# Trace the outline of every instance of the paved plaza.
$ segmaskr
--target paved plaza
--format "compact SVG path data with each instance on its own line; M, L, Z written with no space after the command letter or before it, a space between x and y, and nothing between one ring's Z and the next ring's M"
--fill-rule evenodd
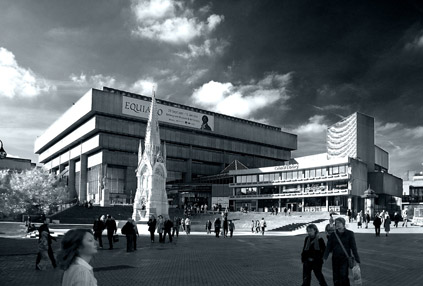
M101 249L91 262L99 285L301 285L302 266L300 260L300 254L305 235L293 236L263 235L236 235L232 238L216 238L212 235L195 233L189 236L182 234L171 243L162 244L150 242L148 237L143 235L138 238L139 249L135 252L126 253L125 238L121 237L114 250ZM407 233L405 228L401 233L395 233L387 237L375 237L372 232L355 234L362 262L361 266L364 285L421 285L423 278L423 248L423 237L421 233ZM60 285L61 270L53 269L50 263L45 263L46 269L38 272L34 268L37 246L37 241L33 239L7 238L0 238L0 285ZM322 269L328 283L332 286L331 257ZM52 242L56 254L60 246L60 236L57 242ZM103 240L106 247L108 241L104 235ZM314 277L311 285L318 285Z

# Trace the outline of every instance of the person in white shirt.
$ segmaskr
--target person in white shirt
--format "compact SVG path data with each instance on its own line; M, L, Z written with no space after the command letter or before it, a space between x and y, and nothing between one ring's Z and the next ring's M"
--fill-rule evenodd
M260 226L262 234L263 235L264 235L265 229L267 226L265 221L263 217L262 220L260 222Z
M61 244L61 249L58 255L58 260L60 268L64 271L61 286L97 286L97 281L93 273L93 268L89 263L92 258L97 252L97 241L95 240L91 230L83 229L72 229L67 232L63 238Z

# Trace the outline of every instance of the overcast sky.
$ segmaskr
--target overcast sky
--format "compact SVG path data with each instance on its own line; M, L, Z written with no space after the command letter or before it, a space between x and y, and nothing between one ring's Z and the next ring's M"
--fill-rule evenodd
M390 153L390 172L401 177L408 170L421 170L423 159L423 5L415 1L322 0L268 1L264 0L250 1L157 0L141 1L60 1L2 0L0 5L0 137L8 154L38 161L38 156L33 153L34 140L54 121L90 88L112 87L151 96L151 84L157 85L157 97L226 114L269 124L298 135L298 149L292 156L299 156L325 152L326 127L357 111L376 117L376 144Z

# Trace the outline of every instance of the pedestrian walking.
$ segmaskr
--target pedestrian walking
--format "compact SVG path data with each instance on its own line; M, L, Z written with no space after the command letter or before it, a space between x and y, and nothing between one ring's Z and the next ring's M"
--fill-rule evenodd
M258 220L256 220L256 233L259 233L260 229L260 221Z
M170 244L172 242L172 238L171 231L174 225L172 221L169 217L166 217L165 221L164 222L164 228L163 243L165 243L166 237L166 235L168 235Z
M373 224L375 227L375 234L377 237L380 236L380 228L381 224L382 224L380 216L379 218L379 213L377 212L374 219Z
M386 233L385 236L389 236L388 235L390 231L390 227L391 221L390 217L388 213L387 212L385 217L384 224L384 228Z
M49 223L49 219L45 218L43 223L39 228L39 232L38 251L36 259L36 263L35 268L37 270L41 270L41 268L39 264L41 260L41 258L46 256L46 251L54 269L57 267L56 260L54 256L54 255L51 244L52 244L52 240L56 241L56 238L51 236L50 233L48 225Z
M275 215L278 215L279 208L277 207L275 207Z
M189 235L191 230L191 220L188 216L185 220L186 234Z
M360 212L362 211L358 212L357 217L357 228L361 228L360 227L362 228L362 212Z
M157 233L159 234L159 243L164 243L163 236L164 221L162 215L159 215L158 218L156 226Z
M93 286L97 286L97 281L93 273L93 268L89 263L94 255L97 253L97 244L91 231L86 229L70 229L64 236L61 243L61 249L58 255L58 259L60 267L64 271L61 286L72 286L76 285Z
M255 221L253 220L252 219L251 228L252 233L256 232L255 231Z
M329 223L330 227L334 227L334 222L333 213L330 213Z
M264 235L265 229L267 226L266 222L263 217L262 220L260 222L260 226L262 234L263 235Z
M185 233L185 219L183 218L182 217L181 222L182 229Z
M223 227L224 237L225 239L228 235L229 227L228 221L226 216L223 221Z
M286 207L284 207L284 212L286 217L287 215L287 211L288 211Z
M347 212L348 219L349 223L351 223L352 213L350 209L348 209Z
M94 222L93 226L94 236L95 240L97 240L100 248L103 248L102 237L102 233L105 228L106 228L105 221L105 217L104 215L100 215Z
M232 238L234 230L235 230L235 225L231 219L229 222L229 229L230 237Z
M398 212L395 212L394 217L394 225L397 229L398 228L398 224L401 218Z
M133 240L133 249L136 250L137 250L137 237L139 237L139 235L138 228L136 223L132 218L131 221L134 229Z
M341 217L335 218L335 226L336 230L330 237L328 241L327 247L324 253L323 258L325 260L327 259L330 253L332 253L332 264L333 278L334 286L350 286L348 274L348 267L352 268L349 260L352 258L351 253L353 254L353 258L357 263L361 263L360 260L357 249L354 234L355 233L345 228L345 220Z
M154 233L156 229L156 223L157 223L155 218L154 215L150 215L149 220L147 223L148 227L148 231L150 232L150 238L152 243L154 243L155 237Z
M206 223L206 228L207 234L210 234L211 233L211 229L212 225L211 220L208 220Z
M174 218L172 230L172 236L173 238L176 232L176 234L177 238L179 235L179 230L181 221L179 217L175 216Z
M218 239L219 238L221 225L221 222L219 218L215 218L214 225L215 231L215 235Z
M367 211L365 216L365 220L366 228L365 226L366 230L368 228L368 224L369 224L371 219L370 216L369 211Z
M289 207L288 210L288 216L291 216L291 207Z
M303 249L301 255L301 260L303 264L303 281L302 286L310 286L311 280L311 272L313 271L317 280L318 280L320 285L328 286L322 273L323 257L326 247L324 240L319 235L319 230L315 224L311 224L306 227L307 235L304 241Z
M402 226L403 228L405 224L405 227L407 227L408 219L408 213L407 209L404 209L403 214L403 222Z
M132 222L132 218L128 218L128 219L125 225L122 227L121 232L123 234L126 236L127 246L127 252L131 252L133 251L134 241L134 237L136 234L133 223Z
M112 215L107 215L107 219L105 223L107 231L107 235L109 243L109 250L112 250L113 248L113 235L116 234L117 230L116 221L110 216Z

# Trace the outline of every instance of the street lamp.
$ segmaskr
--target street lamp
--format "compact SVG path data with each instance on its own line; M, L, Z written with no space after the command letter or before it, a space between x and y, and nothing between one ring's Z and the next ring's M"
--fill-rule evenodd
M2 159L6 158L7 154L3 147L3 144L1 140L0 141L0 145L1 143L0 148L0 159Z

